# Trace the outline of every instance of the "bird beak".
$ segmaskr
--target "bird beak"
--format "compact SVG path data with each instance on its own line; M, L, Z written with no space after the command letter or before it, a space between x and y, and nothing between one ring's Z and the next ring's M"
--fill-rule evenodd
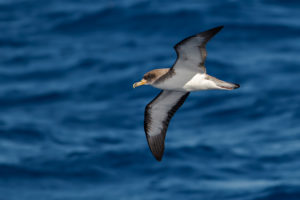
M144 79L143 79L139 82L137 82L133 84L133 88L135 88L142 85L144 85L148 82Z

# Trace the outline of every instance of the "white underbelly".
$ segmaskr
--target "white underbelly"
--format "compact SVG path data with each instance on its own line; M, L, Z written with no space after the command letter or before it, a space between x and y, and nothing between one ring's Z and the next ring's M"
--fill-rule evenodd
M185 75L181 74L179 75L181 76L176 76L176 75L156 85L153 85L154 87L165 90L187 91L207 90L216 88L216 84L212 81L205 78L207 74L193 73L186 73Z
M208 79L206 79L206 74L202 74L198 73L183 86L184 89L188 91L206 90L215 89L217 88L217 85L212 81Z

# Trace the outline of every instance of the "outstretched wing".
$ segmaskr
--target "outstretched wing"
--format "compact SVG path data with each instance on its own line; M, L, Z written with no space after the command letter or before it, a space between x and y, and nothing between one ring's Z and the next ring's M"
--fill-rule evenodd
M175 64L173 67L174 71L175 70L179 68L188 68L186 67L197 69L195 70L200 70L201 73L206 73L206 69L204 65L205 60L207 55L206 48L206 43L216 34L224 27L220 26L209 30L189 37L183 40L174 46L175 50L177 54L177 59Z
M188 97L189 93L187 92L171 91L167 90L163 90L146 106L145 111L144 127L149 147L151 151L155 158L159 161L161 160L164 152L164 144L166 133L168 126L170 120L175 113L184 102L187 97Z

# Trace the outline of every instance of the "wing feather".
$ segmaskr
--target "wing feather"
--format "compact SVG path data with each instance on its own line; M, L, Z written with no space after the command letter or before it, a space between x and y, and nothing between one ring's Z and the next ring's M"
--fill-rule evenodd
M159 161L161 160L164 152L164 143L167 130L170 121L172 117L175 113L185 101L189 94L188 92L183 92L175 91L163 90L146 106L145 111L144 127L149 147L151 151L155 158Z
M206 73L206 69L204 65L206 58L207 54L206 47L206 43L216 34L224 27L220 26L209 30L189 37L183 40L174 46L174 48L177 54L177 59L175 64L173 67L175 70L179 68L184 67L184 68L188 67L196 69L202 73Z

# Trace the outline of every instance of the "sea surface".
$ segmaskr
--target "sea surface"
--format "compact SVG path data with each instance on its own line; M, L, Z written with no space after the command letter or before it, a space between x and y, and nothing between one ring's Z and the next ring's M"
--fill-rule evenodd
M260 0L245 1L231 0L190 1L168 0L48 0L0 0L0 200L166 200L300 200L300 1ZM132 84L142 78L143 74L152 69L171 67L177 57L172 46L186 37L220 25L225 27L207 44L208 54L206 65L209 74L226 81L238 83L242 86L235 91L205 91L192 93L171 121L167 135L165 153L162 162L157 162L151 154L147 145L143 125L145 107L160 91L148 86L133 89Z

